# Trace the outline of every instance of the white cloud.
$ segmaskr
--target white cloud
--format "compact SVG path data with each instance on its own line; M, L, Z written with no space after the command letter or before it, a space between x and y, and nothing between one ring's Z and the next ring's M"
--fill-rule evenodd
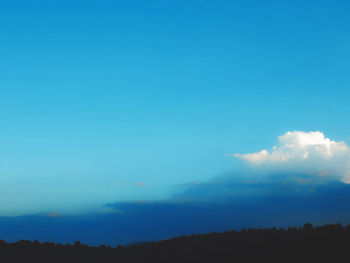
M278 144L272 147L272 151L264 150L255 153L241 154L234 154L234 156L242 160L255 167L259 167L270 170L287 171L292 171L323 176L332 176L340 178L340 180L346 183L350 183L350 148L345 142L339 141L333 141L326 137L323 133L318 131L312 132L292 131L278 137Z

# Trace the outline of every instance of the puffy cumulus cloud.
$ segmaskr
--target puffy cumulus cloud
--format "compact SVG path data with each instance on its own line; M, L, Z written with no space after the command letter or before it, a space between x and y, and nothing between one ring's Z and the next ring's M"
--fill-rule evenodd
M322 132L316 131L311 132L293 131L278 137L278 143L269 151L265 149L255 153L241 154L234 154L235 157L245 161L250 165L268 170L281 171L290 171L304 173L312 175L325 176L331 176L337 178L346 183L350 183L350 148L345 142L339 141L334 141L326 137Z

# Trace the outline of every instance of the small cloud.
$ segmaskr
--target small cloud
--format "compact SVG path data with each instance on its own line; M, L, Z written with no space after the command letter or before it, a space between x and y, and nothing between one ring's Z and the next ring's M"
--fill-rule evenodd
M297 178L297 182L301 184L312 184L313 183L312 180L300 178Z
M200 181L193 181L191 182L185 183L177 185L178 186L183 187L183 186L187 187L195 185L199 185L203 183Z
M134 183L135 186L140 187L145 187L146 185L146 183L144 182L138 182Z
M151 204L155 201L149 200L135 199L133 203L138 204Z
M47 214L47 216L52 218L56 218L60 217L60 214L54 212L50 212L52 213Z
M252 184L256 184L259 182L256 180L246 180L241 183L245 184L249 184L248 185Z

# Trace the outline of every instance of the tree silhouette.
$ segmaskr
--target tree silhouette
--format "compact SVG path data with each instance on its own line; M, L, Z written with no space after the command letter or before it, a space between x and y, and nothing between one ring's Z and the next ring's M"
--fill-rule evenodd
M235 231L198 235L182 236L167 240L156 242L144 242L125 247L120 245L114 248L108 246L90 247L77 241L73 245L69 244L64 245L47 242L21 240L14 243L9 243L0 240L0 261L13 263L20 262L51 262L55 263L62 262L68 263L75 262L129 262L214 262L292 262L348 262L350 257L348 253L348 245L350 241L350 226L343 227L339 224L315 227L309 222L299 228L290 227L286 230L274 228L266 229L245 229L239 232Z

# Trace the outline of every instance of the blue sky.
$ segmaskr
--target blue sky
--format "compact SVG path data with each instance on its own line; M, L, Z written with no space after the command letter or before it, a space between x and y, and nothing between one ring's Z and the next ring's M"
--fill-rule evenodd
M346 118L350 112L349 95L350 41L348 12L350 5L347 1L159 1L1 1L0 13L0 216L20 216L44 213L74 214L111 212L106 204L144 200L160 201L172 199L186 192L187 186L198 183L215 181L223 175L244 177L242 161L229 155L236 153L256 153L263 149L269 149L278 142L278 137L289 131L320 131L336 142L350 143L350 126ZM339 163L331 161L330 168L341 177L342 170L334 167Z

